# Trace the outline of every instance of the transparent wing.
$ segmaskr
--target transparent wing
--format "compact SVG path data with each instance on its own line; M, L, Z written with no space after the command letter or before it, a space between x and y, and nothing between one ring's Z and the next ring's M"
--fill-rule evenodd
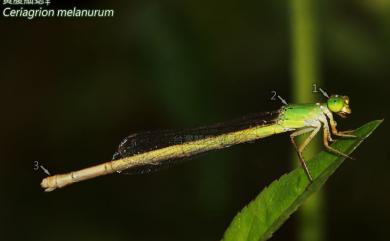
M117 151L113 156L113 160L143 153L173 145L177 145L189 142L238 131L257 126L262 126L274 124L278 119L280 112L278 109L278 111L258 113L249 115L230 121L211 125L188 129L178 130L172 130L150 131L132 134L122 140ZM161 168L168 167L184 159L190 159L187 157L185 158L181 157L150 164L130 168L125 171L126 174L137 174L150 172L160 170Z

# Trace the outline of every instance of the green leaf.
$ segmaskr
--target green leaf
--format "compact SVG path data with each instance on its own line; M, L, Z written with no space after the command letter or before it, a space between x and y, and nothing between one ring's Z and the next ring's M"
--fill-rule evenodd
M325 182L334 172L338 168L345 158L333 154L326 151L323 151L309 161L308 165L314 179L313 183L310 185L307 177L302 168L298 168L283 176L278 180L272 182L270 186L265 188L260 194L237 214L228 228L225 232L223 240L244 241L256 241L269 239L272 235L305 200L313 193L319 190ZM353 132L359 138L340 138L331 146L347 154L352 153L357 147L365 139L380 125L383 120L378 120L367 123Z

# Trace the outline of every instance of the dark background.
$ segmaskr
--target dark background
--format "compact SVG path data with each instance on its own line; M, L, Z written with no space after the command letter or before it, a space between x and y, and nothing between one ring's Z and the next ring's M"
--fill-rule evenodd
M1 37L0 68L1 91L0 208L0 240L219 240L235 214L268 184L291 168L291 146L287 135L274 136L256 144L242 145L201 156L174 168L146 175L113 175L87 181L50 193L44 193L38 184L45 175L42 171L33 171L34 161L38 161L52 173L62 173L109 160L122 138L136 131L197 126L230 119L249 113L280 108L280 103L270 101L270 91L274 90L291 101L291 55L289 5L284 1L170 1L90 1L80 4L75 1L60 7L114 8L116 17L106 19L57 18L27 20L0 18ZM329 92L350 95L353 114L349 119L339 121L339 129L355 128L371 120L388 117L390 34L390 6L388 1L322 1L318 10L318 38L319 43L321 86ZM387 240L390 216L388 126L386 121L353 155L357 160L346 161L325 186L327 240ZM271 240L293 240L296 233L296 216L292 216Z

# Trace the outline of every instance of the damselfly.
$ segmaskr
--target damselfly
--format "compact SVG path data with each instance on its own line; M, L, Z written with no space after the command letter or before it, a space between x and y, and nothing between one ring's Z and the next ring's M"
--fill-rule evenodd
M325 103L293 104L286 105L276 111L254 114L228 122L190 129L177 131L173 130L138 133L129 136L122 141L112 161L69 173L50 176L42 180L41 185L47 192L84 180L126 170L135 170L143 172L147 172L178 160L209 151L223 148L242 143L250 142L280 133L291 132L290 139L298 153L299 159L310 181L314 180L302 155L305 148L319 131L323 128L323 144L328 151L344 157L351 158L345 154L333 148L329 144L332 139L331 134L343 137L354 137L350 131L339 132L332 114L334 113L344 118L351 114L351 110L349 106L349 100L348 96L331 95ZM309 134L307 138L298 146L294 138L304 134Z

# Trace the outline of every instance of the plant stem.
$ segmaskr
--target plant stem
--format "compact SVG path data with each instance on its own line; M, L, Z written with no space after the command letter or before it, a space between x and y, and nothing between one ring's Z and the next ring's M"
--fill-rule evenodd
M292 51L292 59L291 63L293 82L292 86L293 90L293 102L298 103L311 103L315 101L315 93L312 93L313 88L313 84L319 85L318 70L318 56L316 40L316 21L315 6L318 2L310 0L290 0L290 12ZM311 197L301 208L299 215L298 228L298 236L297 240L302 241L321 241L325 239L324 234L324 214L323 210L324 202L323 197L325 193L319 192ZM310 147L305 152L306 159L311 156L319 150L319 143L317 138ZM296 160L296 154L294 151L294 159Z

